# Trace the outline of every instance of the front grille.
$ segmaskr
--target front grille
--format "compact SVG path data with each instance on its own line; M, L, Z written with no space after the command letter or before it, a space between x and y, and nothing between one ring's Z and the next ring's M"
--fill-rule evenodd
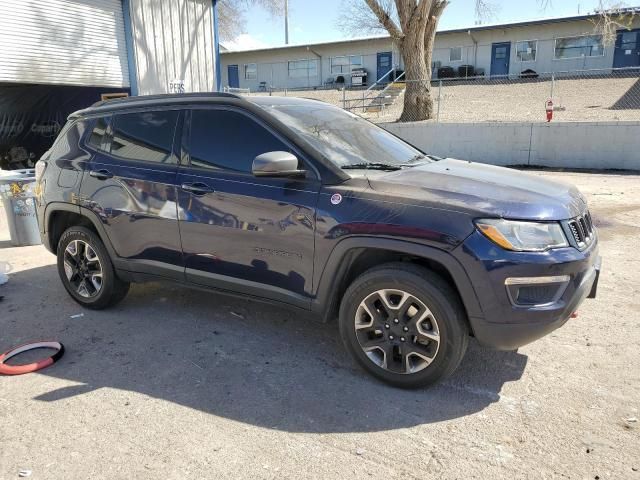
M589 212L587 212L582 216L576 217L568 222L568 226L579 249L584 249L592 243L595 237L595 231L591 217Z

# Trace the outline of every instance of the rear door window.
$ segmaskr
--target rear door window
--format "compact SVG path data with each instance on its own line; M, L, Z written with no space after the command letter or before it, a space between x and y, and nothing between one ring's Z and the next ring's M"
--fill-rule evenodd
M131 160L165 164L177 164L177 159L173 152L173 145L179 112L174 110L165 111L151 111L121 114L115 115L113 121L111 146L110 153L118 157Z

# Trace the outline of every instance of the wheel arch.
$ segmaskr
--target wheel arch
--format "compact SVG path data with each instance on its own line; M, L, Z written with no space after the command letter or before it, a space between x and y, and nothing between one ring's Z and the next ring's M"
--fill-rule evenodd
M442 250L414 243L389 239L383 239L367 237L354 237L341 241L332 251L321 275L316 292L316 296L312 303L312 309L325 324L336 317L342 297L348 286L357 276L374 266L397 261L407 261L424 267L438 274L451 285L459 296L468 318L482 316L482 311L475 290L462 265L450 254Z
M117 257L102 224L96 214L90 210L79 206L60 202L50 204L46 207L44 218L46 246L48 250L55 254L56 252L58 243L64 231L73 226L83 226L92 230L98 235L105 246L111 258L115 259Z

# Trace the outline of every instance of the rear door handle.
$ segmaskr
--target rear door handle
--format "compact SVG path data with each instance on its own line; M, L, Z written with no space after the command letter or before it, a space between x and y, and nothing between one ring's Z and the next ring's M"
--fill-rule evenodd
M182 190L189 192L194 195L198 196L202 196L214 192L214 190L205 183L185 183L181 185Z
M89 172L90 176L99 180L104 180L109 179L113 177L113 174L107 170L105 169L101 169L103 170L96 170L98 171L93 170Z

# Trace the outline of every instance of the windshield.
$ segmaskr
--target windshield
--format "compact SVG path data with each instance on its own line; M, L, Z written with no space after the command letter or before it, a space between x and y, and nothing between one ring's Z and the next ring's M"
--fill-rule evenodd
M367 165L381 165L400 166L417 161L425 162L429 161L422 153L383 129L355 115L333 106L325 105L311 105L281 106L268 107L269 112L299 134L327 158L342 168L357 167L367 168Z

